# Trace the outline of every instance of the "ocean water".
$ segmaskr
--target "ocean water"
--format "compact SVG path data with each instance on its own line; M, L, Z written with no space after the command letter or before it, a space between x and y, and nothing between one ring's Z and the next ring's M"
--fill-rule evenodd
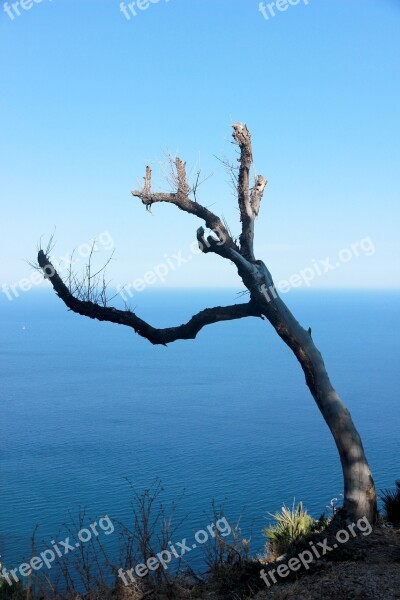
M261 532L267 523L268 513L300 499L315 517L342 491L340 464L332 438L307 388L299 365L268 323L254 318L211 326L202 331L195 341L181 341L167 347L154 347L127 328L93 321L71 313L54 294L30 292L10 302L4 296L0 298L0 562L14 566L30 553L31 535L36 523L40 523L39 539L65 539L59 532L70 514L85 506L93 521L106 514L113 520L129 520L131 491L126 477L139 492L159 478L163 483L165 504L181 497L177 515L188 515L174 541L187 537L211 523L211 500L223 503L231 525L240 517L244 536L252 536L252 551L259 552L265 543ZM351 411L363 440L378 488L392 487L396 478L400 478L399 390L399 293L390 292L297 291L284 297L302 325L312 327L313 337L323 354L332 382ZM193 291L145 291L136 298L135 311L159 327L181 323L202 307L238 300L234 290ZM202 555L197 549L189 559L201 569Z

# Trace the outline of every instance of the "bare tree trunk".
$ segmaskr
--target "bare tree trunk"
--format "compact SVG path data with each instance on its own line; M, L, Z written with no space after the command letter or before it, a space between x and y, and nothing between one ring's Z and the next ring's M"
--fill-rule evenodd
M344 481L344 502L342 510L342 515L345 519L353 521L365 516L371 524L376 520L377 512L376 492L373 479L359 434L354 424L349 411L343 403L330 382L321 354L313 342L311 335L311 330L305 330L297 321L277 293L270 274L262 262L257 260L263 281L256 294L258 302L263 297L263 313L283 340L291 349L300 363L305 375L307 385L334 438L340 457Z
M250 301L246 304L209 308L194 315L187 323L174 327L159 329L152 326L129 310L123 311L107 305L104 278L101 293L94 292L97 284L89 268L87 281L80 282L70 274L69 285L65 284L49 260L49 247L45 252L41 249L38 254L38 263L46 278L50 280L56 292L70 310L91 318L130 326L138 334L153 343L166 345L179 339L194 339L202 328L213 323L247 317L266 317L286 344L291 348L301 365L305 374L306 382L334 438L340 456L344 480L344 502L342 514L347 520L357 520L365 516L371 523L376 520L377 510L375 486L359 435L354 425L350 414L331 384L321 355L312 340L311 331L301 327L279 296L267 267L261 260L256 260L254 252L254 223L259 213L260 205L267 183L262 175L255 176L254 184L250 188L250 170L253 159L250 133L244 123L234 123L232 136L240 149L237 183L238 201L242 230L239 240L235 240L222 220L209 209L197 202L196 193L197 184L192 188L187 184L185 163L177 157L175 161L176 171L173 175L176 191L168 193L153 192L151 186L151 167L146 167L143 189L131 192L149 209L156 203L169 203L190 214L200 218L212 233L207 237L202 226L197 231L197 238L200 250L204 253L213 253L232 262L250 294Z

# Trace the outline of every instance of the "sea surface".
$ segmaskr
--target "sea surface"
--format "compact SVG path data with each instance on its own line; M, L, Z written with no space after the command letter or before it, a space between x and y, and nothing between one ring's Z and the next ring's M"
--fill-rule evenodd
M188 515L172 541L177 542L212 523L211 501L224 505L228 521L234 525L240 516L244 536L252 538L252 552L261 552L265 541L262 532L272 512L301 499L312 515L317 516L343 491L340 464L332 438L308 390L299 364L268 323L254 318L211 326L203 330L195 341L181 341L166 347L155 347L126 327L89 320L69 312L52 292L28 292L10 302L0 293L0 562L11 567L30 554L32 529L39 523L37 549L46 549L46 540L64 539L63 524L83 506L93 521L106 514L114 521L130 521L131 485L139 492L161 480L165 505L179 499L177 517ZM350 410L363 440L378 489L392 487L400 475L400 376L399 293L379 291L292 291L284 298L305 328L311 326L314 340L322 352L333 383ZM135 312L159 327L179 324L204 307L245 300L231 290L144 291L135 298ZM203 556L200 548L191 551L190 562L201 571Z

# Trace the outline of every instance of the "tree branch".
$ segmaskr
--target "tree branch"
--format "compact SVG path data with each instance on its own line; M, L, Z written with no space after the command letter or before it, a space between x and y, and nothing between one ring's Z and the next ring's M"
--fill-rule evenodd
M242 223L242 231L240 237L240 252L249 261L255 261L253 246L254 238L254 219L258 216L261 199L267 182L262 176L258 176L254 186L250 193L250 170L253 159L252 154L251 135L245 124L241 123L234 123L232 136L240 149L240 158L238 159L240 164L237 189L240 214L240 219Z
M253 160L252 156L251 137L246 125L241 123L234 123L232 136L240 149L238 185L237 189L238 193L238 201L240 213L240 219L242 223L242 231L240 237L240 246L241 252L247 259L251 261L255 259L253 251L253 239L254 235L253 230L253 212L250 204L249 189L249 182L250 168Z
M80 300L73 295L59 275L45 253L41 249L38 254L38 263L44 275L51 283L55 291L70 310L84 316L101 321L106 321L132 327L136 333L145 338L155 345L166 345L177 340L194 339L202 328L210 324L252 316L261 316L261 312L252 301L246 304L240 304L221 307L208 308L196 314L186 323L176 327L164 328L155 328L137 316L133 312L100 305L93 302Z
M187 182L185 164L180 158L176 158L175 162L177 191L172 193L155 193L151 191L151 167L147 166L142 190L135 190L130 193L135 197L139 197L148 210L153 203L164 202L173 204L183 211L198 217L204 221L207 227L215 233L220 241L227 248L238 250L238 248L232 239L229 233L219 217L205 207L189 198L189 194L191 190ZM215 253L222 254L218 250L218 246L215 246Z
M267 180L260 174L256 179L254 186L251 191L250 203L254 217L254 218L258 216L260 207L260 204L267 184Z

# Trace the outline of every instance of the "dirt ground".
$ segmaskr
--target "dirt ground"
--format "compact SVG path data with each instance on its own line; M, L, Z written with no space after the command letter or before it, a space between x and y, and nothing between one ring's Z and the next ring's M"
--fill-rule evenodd
M369 536L358 536L326 554L323 559L313 561L308 571L303 568L295 573L291 573L290 579L280 579L269 587L260 579L260 570L276 568L276 564L253 561L238 568L229 569L218 578L203 584L193 581L191 585L178 585L168 593L148 590L143 593L137 593L127 589L123 590L121 595L117 595L118 600L138 600L145 598L151 600L168 600L172 598L192 600L361 600L400 600L400 529L376 528ZM329 543L334 544L330 538Z
M254 600L272 599L277 600L379 600L400 600L400 530L382 529L374 530L368 537L358 538L346 544L346 556L334 551L322 560L314 562L312 573L301 574L297 581L280 583L265 589L254 596Z

